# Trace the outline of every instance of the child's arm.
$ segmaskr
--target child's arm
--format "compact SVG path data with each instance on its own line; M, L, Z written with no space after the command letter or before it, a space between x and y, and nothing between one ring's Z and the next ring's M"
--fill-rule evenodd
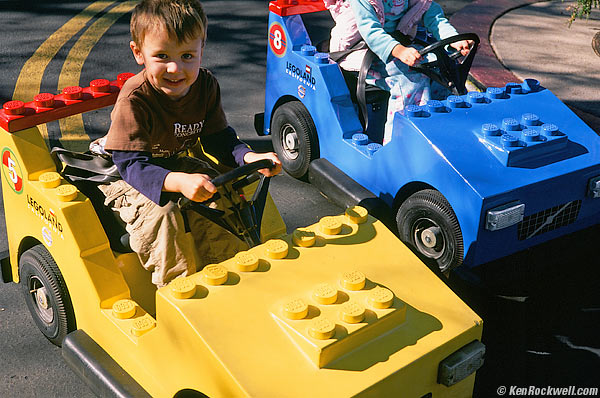
M197 173L192 174L181 172L171 172L166 175L163 184L163 191L170 192L178 192L182 194L187 198L193 201L200 202L210 199L216 191L216 187L211 183L209 175Z
M179 192L192 201L201 202L210 199L216 191L216 187L212 184L208 175L196 173L191 174L180 172L170 172L165 177L163 185L163 191L172 192ZM276 154L272 152L264 153L247 152L244 156L244 162L249 163L264 159L270 159L276 166L271 169L262 169L258 171L267 176L273 176L279 173L282 167L280 162Z
M348 0L350 4L356 20L358 31L369 47L383 62L389 62L393 54L394 49L400 44L388 33L384 29L376 14L375 10L368 0ZM396 52L401 50L400 47Z
M272 169L262 169L258 171L267 176L273 176L279 173L282 168L281 163L277 156L274 152L262 153L255 153L245 144L240 141L232 128L228 127L220 132L202 137L201 140L204 150L208 153L214 156L221 162L229 166L239 165L239 166L259 160L266 159L271 159L276 166Z
M273 152L261 153L249 152L245 154L244 159L245 163L251 163L260 160L265 159L269 159L274 163L274 167L271 169L262 169L258 171L268 177L276 175L280 173L282 169L282 165L280 160L278 158L277 154Z
M423 16L424 25L427 29L437 40L441 40L459 34L444 15L443 11L440 5L435 2L433 2ZM469 52L470 46L473 42L470 40L465 40L453 43L450 46L460 51L463 56L466 56Z
M216 188L210 181L210 177L205 174L189 174L181 172L173 172L158 165L149 152L127 151L112 151L112 155L113 161L122 177L127 183L154 202L160 205L164 205L168 199L161 192L179 192L189 199L196 201L204 201L209 199L216 192Z
M406 47L400 44L397 44L392 51L393 56L409 66L414 66L422 58L418 50L412 47Z

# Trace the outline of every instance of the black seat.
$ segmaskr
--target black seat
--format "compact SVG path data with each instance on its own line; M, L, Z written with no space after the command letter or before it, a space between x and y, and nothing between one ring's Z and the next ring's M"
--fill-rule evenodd
M98 187L100 184L118 180L120 176L111 160L89 153L79 153L56 147L52 149L51 154L57 166L58 172L70 183L77 187L77 189L90 199L103 228L107 236L112 250L122 253L132 252L129 242L129 234L125 228L125 224L116 212L104 205L104 195Z
M359 108L359 118L366 132L368 128L368 112L367 105L376 106L387 104L390 93L387 91L377 86L368 84L364 81L365 72L361 74L358 72L345 70L340 68L347 86L350 93L351 99ZM305 27L313 43L317 43L315 46L318 52L322 52L329 53L332 60L336 62L344 56L352 51L367 48L364 42L360 42L350 51L337 52L331 53L329 47L330 33L331 29L335 24L329 12L324 12L305 14L302 16ZM371 63L370 60L366 66L367 70Z

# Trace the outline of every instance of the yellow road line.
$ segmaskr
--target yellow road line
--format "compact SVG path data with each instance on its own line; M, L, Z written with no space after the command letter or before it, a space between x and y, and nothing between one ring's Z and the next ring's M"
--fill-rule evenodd
M69 39L83 28L94 16L115 2L113 1L96 1L88 6L78 14L72 18L44 41L27 61L21 70L15 86L13 98L24 101L30 101L32 97L39 93L43 75L50 61L55 57L57 53ZM46 125L40 125L40 130L45 138L47 138L47 130Z
M60 88L79 85L83 65L89 54L94 46L106 32L120 17L133 9L140 0L131 0L119 4L109 10L101 17L97 20L84 32L71 49L63 65L58 82L58 87ZM61 143L66 149L78 151L85 150L90 138L85 132L82 115L78 114L64 119L59 119L60 130L62 134Z

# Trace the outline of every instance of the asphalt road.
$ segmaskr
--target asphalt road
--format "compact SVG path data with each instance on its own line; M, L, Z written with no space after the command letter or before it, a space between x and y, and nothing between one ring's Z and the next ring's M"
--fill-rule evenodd
M599 387L600 344L596 326L600 323L599 270L596 243L600 228L596 227L478 268L472 272L451 278L448 283L484 320L484 342L487 347L486 365L478 372L475 397L494 397L499 386L557 386ZM1 1L0 6L0 23L4 30L0 42L0 62L3 78L0 82L0 102L12 99L17 89L22 93L33 90L27 82L40 82L28 99L38 92L56 92L60 83L74 78L83 85L96 78L104 77L113 79L119 72L135 72L139 70L128 49L128 13L118 16L111 1L102 2L116 15L107 10L81 12L87 7L101 3L67 1L39 2ZM269 140L257 137L252 128L253 115L262 111L264 90L267 18L266 0L225 1L203 0L209 19L209 37L203 63L215 73L221 84L223 102L230 123L242 138L259 150L269 149ZM0 397L92 397L92 393L75 375L61 358L59 350L44 339L31 320L17 285L0 284ZM341 212L340 208L328 201L308 184L296 181L286 176L273 178L271 191L289 230L316 222L321 216ZM47 125L50 143L76 148L84 148L86 135L93 138L105 132L108 125L108 110L87 113L84 119L84 131L62 135L58 122ZM469 1L439 1L451 13ZM69 24L77 14L81 18L91 18L78 29ZM71 30L61 35L54 35L66 26ZM0 240L0 250L6 246L4 234ZM46 42L52 36L54 44Z

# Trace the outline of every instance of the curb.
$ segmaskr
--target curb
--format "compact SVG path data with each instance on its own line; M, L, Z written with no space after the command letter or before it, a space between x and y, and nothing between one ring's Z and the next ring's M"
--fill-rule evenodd
M496 0L492 2L484 0L476 0L453 14L450 20L451 24L456 27L459 32L474 32L481 38L479 48L470 70L470 78L478 88L495 87L502 87L509 82L518 82L522 81L500 62L493 49L490 42L491 29L494 22L503 15L512 10L520 7L549 0ZM594 115L573 107L568 107L598 134L600 134L600 117Z

